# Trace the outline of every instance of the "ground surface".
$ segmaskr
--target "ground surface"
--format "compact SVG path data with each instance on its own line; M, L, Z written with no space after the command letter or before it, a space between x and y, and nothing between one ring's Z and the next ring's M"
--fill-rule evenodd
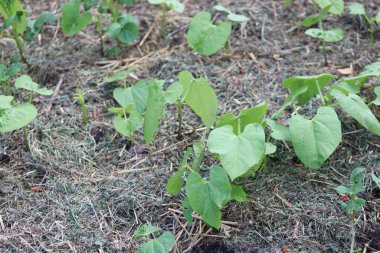
M322 169L314 171L302 167L292 151L278 142L278 153L267 161L267 170L247 179L243 183L248 194L248 201L244 203L233 203L223 210L223 220L231 222L219 231L209 231L198 221L192 226L187 226L197 244L192 248L189 238L180 225L185 223L181 215L172 210L180 210L180 198L173 198L164 190L168 177L177 169L185 148L199 138L199 133L189 134L182 142L175 139L176 119L176 108L169 108L151 149L135 152L130 143L115 132L111 123L112 116L106 109L115 104L111 94L114 86L104 84L103 78L120 69L136 64L139 68L135 73L135 79L160 78L171 84L182 69L207 78L216 90L220 103L220 113L238 110L266 101L270 104L269 116L281 105L287 93L281 86L282 79L296 75L311 75L326 72L338 74L337 69L351 66L356 72L379 58L380 36L375 46L371 47L365 29L359 20L345 14L341 19L329 15L327 25L345 29L346 38L342 43L329 45L329 59L331 67L325 69L318 42L304 35L304 31L297 26L299 20L311 13L304 1L298 1L288 9L284 9L279 1L218 1L186 0L186 13L179 15L169 14L168 38L164 41L159 38L159 9L146 3L138 3L127 11L139 16L141 37L146 39L126 48L116 57L100 58L95 28L91 26L77 36L66 37L54 26L45 27L40 38L27 46L27 55L36 68L28 71L35 81L53 89L62 81L62 86L55 100L39 98L35 101L40 111L40 116L30 127L29 133L31 152L23 152L22 132L0 135L0 252L134 252L140 242L131 240L132 233L139 224L150 223L174 232L178 237L176 252L258 252L303 252L347 252L350 244L350 218L339 204L339 197L333 188L347 182L350 170L358 166L365 166L369 171L380 172L380 139L365 131L343 114L344 141ZM223 51L211 57L202 57L187 47L185 35L190 18L200 10L211 10L216 2L224 4L234 11L250 16L250 21L245 25L235 27L231 41L233 53L229 61ZM357 235L358 248L368 244L367 252L380 251L380 190L369 184L363 196L368 202L359 219ZM76 86L85 89L90 122L86 128L81 125L80 108L72 99ZM25 0L35 15L43 10L58 10L54 0L50 5ZM190 131L201 126L199 120L186 108L185 130ZM0 45L4 58L15 50L14 44L3 40ZM380 1L365 1L367 8L375 10ZM313 115L318 101L309 104L306 114ZM208 154L205 160L205 166L217 162ZM143 143L142 134L138 131L136 138L138 143ZM112 42L107 40L106 47L111 48Z

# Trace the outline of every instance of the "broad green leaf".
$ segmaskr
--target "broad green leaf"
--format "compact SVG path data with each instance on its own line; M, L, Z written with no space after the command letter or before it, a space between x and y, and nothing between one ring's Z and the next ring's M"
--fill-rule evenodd
M131 138L132 135L134 131L142 126L142 119L141 115L137 112L136 111L132 111L127 119L123 117L118 115L114 117L113 122L115 129L121 134L126 137Z
M210 127L215 122L218 105L217 97L213 89L206 79L202 77L195 79L190 72L186 71L179 72L179 80L183 87L183 94L184 100L191 108L202 120L202 121L206 127Z
M170 193L175 196L180 192L183 184L183 175L186 169L186 167L188 164L188 159L190 155L192 152L191 148L187 148L187 149L181 163L179 170L173 175L169 178L166 188L166 190Z
M374 92L377 97L376 98L372 103L376 105L380 106L380 86L378 86L374 88Z
M214 54L224 46L228 39L230 35L231 31L231 23L227 22L221 22L214 25L211 20L211 14L208 12L200 12L192 19L187 35L187 41L191 48L203 55L208 56Z
M242 186L238 186L238 185L231 184L232 189L231 194L231 200L235 200L241 202L242 202L246 201L247 197L245 192Z
M353 3L352 3L348 5L349 13L352 15L365 15L366 13L365 8L364 10L364 5L360 3L355 2Z
M183 214L187 222L188 222L191 226L193 222L192 212L193 214L193 210L194 212L193 208L192 208L188 198L186 197L185 197L182 204Z
M376 135L380 136L380 123L368 107L360 97L355 94L349 94L347 95L338 90L334 89L336 90L331 91L332 96L336 99L345 112L355 119L363 126Z
M119 19L119 21L108 26L107 30L111 38L116 39L121 42L125 44L130 44L137 40L139 37L138 22L136 17L123 14Z
M272 131L271 136L272 137L277 140L287 141L291 141L291 137L290 133L289 128L278 123L270 119L266 119L267 124L269 125Z
M275 154L274 153L276 152L277 148L275 145L270 142L267 142L265 146L265 155Z
M155 80L151 80L148 84L148 98L145 116L144 121L144 140L149 146L152 142L155 134L158 128L159 122L162 117L163 117L165 108L165 96L164 92L162 88L163 84L163 81Z
M0 15L4 18L2 19L7 20L13 17L18 17L18 20L15 22L11 22L15 24L14 25L15 30L13 31L17 34L21 34L25 31L27 23L26 17L26 13L24 10L22 5L19 0L1 0L0 3Z
M216 5L215 7L214 5L214 9L218 11L224 12L228 14L227 17L230 21L237 22L242 23L240 22L245 22L249 20L250 19L243 15L239 15L232 12L228 9L221 5Z
M358 74L361 76L371 76L380 77L380 60L378 60L378 61L366 66L363 70L363 71Z
M201 140L193 144L193 152L194 156L192 165L192 169L196 171L199 171L200 169L201 163L203 159L205 150L206 148L205 142L202 140Z
M8 96L0 95L0 109L8 109L12 108L11 102L13 101L14 97L12 96Z
M166 3L168 7L172 10L176 11L178 13L183 13L184 9L184 6L180 1L176 0L166 0Z
M25 33L24 34L24 38L29 41L31 41L36 35L36 34L40 33L41 30L43 25L49 23L53 23L57 21L57 20L56 16L52 13L48 12L44 12L35 20L29 20L27 23L27 28Z
M348 211L355 211L359 212L362 211L362 206L363 208L365 204L365 200L361 198L355 198L351 200L350 200L347 205L347 207L346 207Z
M180 98L183 93L183 88L181 83L177 82L173 83L166 89L165 96L166 103L171 104L172 104L176 103L179 98L180 100Z
M314 0L321 9L331 6L329 9L329 12L336 15L342 15L344 11L344 0Z
M322 107L318 109L317 114L314 118L310 120L306 119L299 115L295 115L290 119L289 128L293 146L298 157L307 167L314 169L319 169L335 150L341 141L342 136L341 129L341 124L333 108L327 107Z
M352 185L351 188L351 194L357 194L363 191L364 191L364 184L362 183L356 183Z
M330 89L334 89L336 87L342 88L343 89L349 93L359 93L362 86L366 83L370 76L368 75L361 75L354 77L344 78L340 79L338 84L335 85Z
M224 114L219 117L216 123L216 127L220 127L225 125L229 125L233 126L234 132L237 135L239 131L243 131L244 128L249 124L256 123L260 123L262 120L268 108L268 104L265 102L254 107L245 109L240 112L238 116L234 116L234 114L232 113ZM239 127L239 123L240 125L240 130Z
M175 238L171 232L164 232L161 236L157 238L141 244L138 250L138 253L169 253L174 246L175 244Z
M16 89L23 89L31 91L39 94L42 95L48 96L53 94L53 91L46 88L39 88L39 85L36 83L32 81L31 77L27 75L22 75L24 76L21 76L15 80L15 85Z
M61 19L62 29L63 33L70 36L78 33L81 31L91 22L92 16L90 13L85 13L81 14L80 11L80 0L72 0L71 2L65 3L63 7L62 8L62 15Z
M23 66L19 63L11 63L9 70L4 64L0 64L0 82L6 82L9 78L13 77L16 73L21 71L22 67Z
M113 82L122 81L126 79L129 75L130 74L134 72L138 67L136 66L132 66L132 67L124 71L122 71L118 72L111 76L104 79L104 81L108 83Z
M323 90L327 83L337 76L329 74L320 74L322 75L310 76L297 76L288 78L283 81L283 87L287 88L290 92L293 99L297 99L300 105L304 105L318 93L318 85L320 90Z
M122 107L126 107L128 105L132 103L136 105L136 110L141 114L143 113L147 105L148 97L148 91L146 83L143 81L139 81L135 86L127 88L118 88L114 89L113 94L113 95L115 99Z
M195 212L202 216L203 220L209 225L215 228L219 229L221 224L221 215L220 208L224 205L230 200L232 188L227 175L221 166L212 166L210 169L209 181L204 180L198 172L192 172L189 176L185 187L188 198L191 205Z
M229 125L214 129L210 134L208 140L208 147L211 153L218 154L222 165L232 180L233 180L249 171L252 167L260 163L265 151L265 135L262 126L258 124L250 124L245 127L243 132L237 135L233 132L233 127Z
M30 103L25 103L23 104L9 107L9 105L4 108L0 108L0 132L10 132L21 128L28 125L30 123L37 117L37 109ZM0 105L6 105L9 101L10 98L6 96L0 96Z
M371 176L372 180L377 184L380 184L380 178L376 176L376 175L372 173Z
M329 30L324 30L316 28L311 28L307 30L306 30L305 34L306 34L313 37L321 39L327 42L337 42L341 41L344 37L344 33L343 30L339 29L340 28Z
M144 224L144 225L138 227L135 231L132 237L132 238L136 239L142 237L147 236L156 232L161 231L161 228L160 228L156 226L148 225Z

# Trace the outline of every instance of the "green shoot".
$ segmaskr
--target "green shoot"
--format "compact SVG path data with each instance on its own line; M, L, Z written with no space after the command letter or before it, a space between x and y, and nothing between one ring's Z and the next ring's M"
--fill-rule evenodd
M132 238L134 239L138 239L139 238L144 237L148 239L148 241L140 245L139 250L138 248L138 253L168 253L171 251L175 244L175 239L174 235L170 232L163 232L160 236L155 238L156 239L150 239L151 235L156 234L161 231L161 228L154 226L150 225L146 225L144 224L136 229L134 233Z
M87 125L88 124L87 111L85 103L85 100L84 91L78 88L76 90L76 96L74 96L74 100L78 102L80 105L81 106L82 118L83 125Z

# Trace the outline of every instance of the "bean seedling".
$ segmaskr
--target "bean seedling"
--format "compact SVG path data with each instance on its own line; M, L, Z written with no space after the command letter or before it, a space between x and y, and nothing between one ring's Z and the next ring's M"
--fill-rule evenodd
M174 246L175 244L175 239L174 235L170 232L166 231L162 233L158 238L152 239L150 237L157 233L161 231L161 228L155 226L149 225L144 224L136 229L134 233L132 238L134 239L138 239L142 237L146 237L149 241L142 244L141 244L138 250L138 253L169 253Z
M87 111L85 102L85 98L84 91L78 88L76 90L76 96L74 96L74 100L78 102L79 103L81 107L82 117L82 121L83 125L87 125L88 124Z
M349 10L349 13L352 15L358 15L364 17L364 18L368 24L369 28L368 27L368 31L370 34L370 40L372 45L374 45L375 41L374 30L375 23L376 23L380 24L380 11L378 11L375 17L369 17L365 9L363 4L355 2L356 3L352 3L348 6Z
M161 30L160 34L162 38L165 38L166 34L166 30L167 30L166 26L167 8L168 8L177 12L178 13L182 13L184 10L184 5L180 2L177 0L148 0L150 4L159 5L161 6L162 14L161 26Z

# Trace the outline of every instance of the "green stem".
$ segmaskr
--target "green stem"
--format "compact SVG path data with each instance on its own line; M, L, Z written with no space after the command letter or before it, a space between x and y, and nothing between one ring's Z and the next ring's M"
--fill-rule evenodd
M104 56L104 48L103 33L104 35L103 31L102 16L103 15L99 15L98 18L97 25L97 29L99 34L100 48L101 52L101 56Z
M166 23L167 11L167 7L165 3L163 3L161 4L162 14L161 27L161 31L160 36L163 38L167 37L166 36Z
M82 118L83 124L86 125L88 124L87 111L84 100L82 101L81 102Z
M326 43L324 39L322 39L322 43L324 58L324 65L327 66L328 66L327 54L326 49Z
M320 87L319 81L317 80L316 79L316 84L318 91L321 101L322 105L325 106L327 105L321 90Z
M354 211L352 211L351 222L351 240L350 253L353 253L355 250L355 239L356 235L355 224L355 220L356 212Z
M14 34L12 38L15 40L17 47L23 62L29 67L31 67L30 63L29 63L24 54L22 43L17 34Z
M12 96L12 90L10 84L7 82L3 82L4 87L5 86L7 93L8 96Z
M25 125L23 128L23 132L24 140L25 150L28 151L30 150L29 141L28 143L27 129Z
M369 18L367 15L363 15L369 26L369 29L368 30L370 34L370 38L371 44L373 47L375 43L374 32L374 20Z
M178 133L177 138L179 141L182 137L182 129L183 113L183 104L181 100L180 99L177 103L178 111L178 122L179 120L178 129Z
M225 43L224 47L226 52L226 54L229 60L231 57L231 50L229 42L229 41L228 39Z

